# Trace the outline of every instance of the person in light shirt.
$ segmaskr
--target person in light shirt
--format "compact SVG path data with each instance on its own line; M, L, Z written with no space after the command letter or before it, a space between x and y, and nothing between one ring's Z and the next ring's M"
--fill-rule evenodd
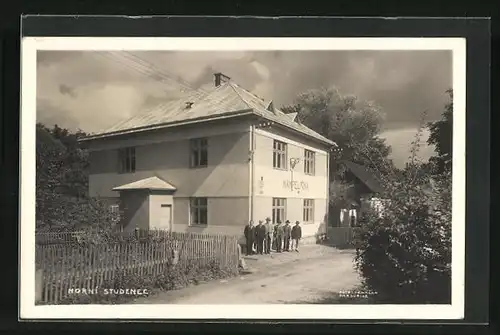
M355 204L351 204L350 209L342 209L340 212L340 218L341 226L346 227L352 227L357 225L357 209Z
M269 217L266 218L266 224L265 222L267 235L266 237L265 252L266 254L270 254L271 252L273 242L274 234L274 225Z

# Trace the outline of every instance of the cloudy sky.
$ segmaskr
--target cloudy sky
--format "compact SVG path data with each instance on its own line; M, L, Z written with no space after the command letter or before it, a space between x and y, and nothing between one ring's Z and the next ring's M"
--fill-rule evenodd
M387 139L393 150L392 157L398 165L402 165L408 156L409 143L413 140L422 112L426 109L428 122L438 119L447 100L446 89L451 88L452 76L451 51L280 51L258 52L197 52L157 51L122 53L83 51L39 51L37 59L37 120L50 126L54 124L73 129L79 128L87 132L99 132L164 100L176 98L187 86L202 89L213 85L213 73L219 71L229 76L240 85L266 99L272 99L276 106L291 104L297 95L307 90L324 86L337 86L342 93L357 95L360 99L373 101L382 108L385 114L384 130L381 136ZM421 155L425 158L432 154L433 148L428 147L421 150Z

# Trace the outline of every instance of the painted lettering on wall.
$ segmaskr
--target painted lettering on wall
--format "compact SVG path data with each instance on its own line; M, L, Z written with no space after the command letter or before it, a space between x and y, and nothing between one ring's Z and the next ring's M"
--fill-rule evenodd
M292 190L308 190L308 183L303 181L298 181L284 180L283 183L283 187Z

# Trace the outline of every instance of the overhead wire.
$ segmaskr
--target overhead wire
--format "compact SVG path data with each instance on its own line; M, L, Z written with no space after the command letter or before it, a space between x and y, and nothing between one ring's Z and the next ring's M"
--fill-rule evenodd
M106 58L111 61L120 63L124 67L134 71L147 77L163 84L168 84L169 83L173 84L179 88L181 92L186 93L190 93L195 96L199 96L207 92L203 91L197 90L183 83L182 83L166 74L162 71L158 69L153 65L145 61L140 62L129 57L120 54L121 52L98 51L95 53L102 57Z
M135 54L128 51L123 51L123 55L128 55L130 58L135 60L140 63L149 68L156 73L160 75L170 79L187 88L204 93L208 93L207 91L200 88L196 89L191 84L179 77L169 72L165 69L161 69L150 62L140 57ZM175 77L176 79L172 78Z

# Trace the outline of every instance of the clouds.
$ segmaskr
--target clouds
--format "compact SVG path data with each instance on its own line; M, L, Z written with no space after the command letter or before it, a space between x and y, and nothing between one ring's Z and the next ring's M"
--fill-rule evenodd
M386 139L391 146L391 157L396 165L398 167L403 168L409 160L410 154L410 149L413 141L414 141L418 131L418 127L413 127L409 128L393 129L384 132L379 136ZM429 132L426 128L422 133L419 141L420 149L417 153L418 158L423 161L427 161L434 153L434 146L430 146L426 143L429 136Z
M206 89L213 86L213 72L222 72L244 87L267 99L273 99L276 106L293 103L294 98L303 91L324 86L337 86L343 94L356 94L360 99L373 101L382 108L386 118L384 130L406 129L416 126L424 109L428 111L429 120L439 119L447 98L445 91L451 86L451 52L445 51L302 51L234 52L192 52L156 51L113 54L87 51L38 51L37 89L38 115L39 121L56 122L65 127L77 127L89 132L98 131L142 111L147 107L161 101L180 97L182 86L174 82L181 82L199 88ZM409 132L403 131L399 136L404 136ZM158 75L157 69L167 76ZM388 138L390 145L395 144Z

